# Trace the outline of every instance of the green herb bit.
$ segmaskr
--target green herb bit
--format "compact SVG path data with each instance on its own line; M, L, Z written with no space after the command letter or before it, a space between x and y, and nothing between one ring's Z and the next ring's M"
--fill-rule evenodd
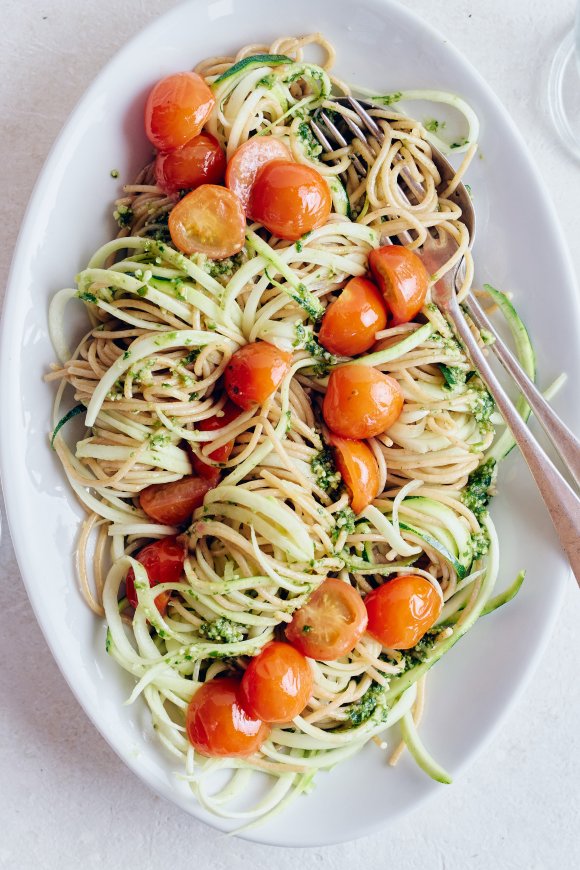
M202 623L199 629L199 633L203 636L212 641L230 643L236 643L243 640L247 630L242 626L231 621L223 617L217 619L212 621Z
M311 461L311 469L315 477L317 485L328 493L333 493L339 488L341 481L341 475L336 468L330 448L325 445L322 450L315 455Z
M368 720L375 712L379 706L386 715L387 707L384 698L385 689L376 683L372 683L360 700L346 708L346 712L350 721L353 726L359 726ZM382 704L379 703L383 700Z
M462 502L474 513L477 518L481 518L486 513L488 504L491 497L495 494L496 460L492 458L483 463L469 475L467 485L461 495Z

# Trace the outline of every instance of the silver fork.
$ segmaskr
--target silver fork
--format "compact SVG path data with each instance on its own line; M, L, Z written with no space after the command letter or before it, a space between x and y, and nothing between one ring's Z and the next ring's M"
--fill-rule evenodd
M494 373L471 330L456 299L456 282L461 263L432 286L432 299L445 314L457 336L464 344L476 369L486 384L528 465L552 520L563 550L569 561L576 580L580 586L580 499L532 435ZM477 326L487 328L497 340L490 346L506 370L512 376L576 482L580 483L580 443L555 413L499 337L474 296L470 294L466 300L470 315ZM347 97L335 101L356 113L354 118L346 114L342 119L347 130L368 147L369 133L380 145L384 140L384 133L368 111L373 105ZM458 249L457 242L448 233L435 239L429 233L425 242L418 251L430 273L434 274ZM334 151L333 140L341 147L349 145L348 139L324 110L319 110L311 123L312 131L326 152ZM462 220L468 229L471 248L475 233L475 214L470 197L464 185L460 183L452 195L462 212ZM432 146L432 156L444 183L450 181L456 172L440 152ZM425 190L403 166L401 173L410 195L421 199ZM351 160L357 173L363 177L368 173L363 162L354 154ZM397 234L398 241L405 245L411 244L413 237L407 232ZM409 203L408 194L398 185L402 200ZM380 244L393 244L391 237L383 236Z

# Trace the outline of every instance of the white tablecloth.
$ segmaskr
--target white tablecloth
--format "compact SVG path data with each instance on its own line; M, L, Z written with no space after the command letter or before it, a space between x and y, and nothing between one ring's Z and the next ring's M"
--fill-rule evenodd
M347 845L309 850L278 850L224 838L150 793L119 761L82 712L50 656L26 597L4 522L0 558L0 868L27 870L186 868L289 870L304 862L308 868L396 868L400 870L511 870L569 870L580 865L579 803L580 785L580 690L579 667L580 596L571 583L555 638L519 705L493 743L458 782L406 820L376 836ZM3 0L0 33L0 91L2 202L1 274L6 275L18 227L36 176L52 142L72 108L102 65L137 30L175 3L170 0L101 0L87 4L70 0ZM545 108L546 75L553 52L573 19L573 0L482 0L406 0L405 4L442 29L491 84L523 132L557 206L580 275L580 168L557 145ZM546 577L546 595L550 594L550 577Z

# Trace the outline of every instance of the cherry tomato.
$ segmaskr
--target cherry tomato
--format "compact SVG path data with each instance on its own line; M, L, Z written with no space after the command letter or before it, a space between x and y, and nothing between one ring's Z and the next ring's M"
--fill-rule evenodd
M226 390L231 400L239 407L245 410L264 403L277 389L288 371L292 357L290 353L281 350L274 345L264 341L257 341L243 346L233 354L226 367L224 377Z
M215 99L210 89L201 76L194 72L181 72L166 77L158 82L151 91L148 97L145 110L145 125L147 137L158 150L168 151L183 146L200 133L215 104Z
M157 522L166 525L180 525L190 520L194 510L202 505L204 498L208 491L216 486L219 479L219 470L215 469L214 477L210 479L193 476L184 477L174 482L159 484L154 484L141 491L139 498L141 507L148 516Z
M226 168L226 159L225 154L215 137L208 133L201 133L183 146L172 151L158 153L155 162L155 172L157 185L169 193L185 189L194 189L205 183L214 184L219 184L223 181Z
M413 647L436 622L442 610L442 600L431 582L419 575L400 575L388 581L367 595L364 602L368 615L368 633L386 647L393 649L408 649Z
M386 431L400 416L403 406L403 395L397 380L369 366L350 364L336 369L331 373L323 403L323 416L328 427L335 433L345 438L358 439L370 438Z
M154 586L160 583L176 582L180 579L187 550L186 544L177 537L173 536L158 540L144 547L135 557L145 568L148 575L150 586ZM131 605L137 608L138 600L134 584L135 580L134 570L130 569L126 578L126 595ZM161 615L165 614L168 602L171 596L171 592L163 592L155 597L155 603Z
M239 197L247 213L251 189L258 172L265 164L273 160L285 160L291 163L291 154L288 148L278 139L272 136L254 136L247 141L238 148L228 163L226 174L226 186Z
M252 218L263 224L271 233L280 238L295 241L304 234L325 224L331 212L331 198L329 188L323 177L312 167L292 162L275 160L267 163L259 170L251 191L248 211Z
M403 246L391 245L372 250L369 256L369 265L374 278L384 296L388 308L392 315L392 326L408 322L413 319L423 306L429 285L429 275L420 257L414 252Z
M215 415L197 423L197 429L201 431L216 431L232 423L239 415L240 411L238 407L228 400L223 407L220 416ZM194 471L202 477L212 480L217 473L219 477L219 469L205 462L190 450L190 460ZM232 439L224 445L215 449L208 454L208 458L216 462L222 463L228 461L236 441ZM202 442L203 447L207 442Z
M226 188L211 184L203 184L178 201L170 213L168 223L172 241L179 250L187 254L198 252L206 254L210 259L223 259L237 253L242 249L245 240L246 220L240 201Z
M327 661L335 660L352 651L365 631L367 623L367 613L361 596L353 587L335 578L327 578L314 592L304 606L295 613L292 621L286 629L286 638L304 655L318 660Z
M338 298L326 308L319 333L319 341L330 353L347 356L354 356L367 350L372 346L377 332L385 328L387 321L387 312L382 296L375 284L365 278L355 277L348 282Z
M242 679L242 696L245 709L257 718L269 723L288 723L304 710L312 693L313 679L311 670L306 659L298 650L286 643L271 642L249 664Z
M202 685L195 693L188 707L186 718L186 727L188 738L196 750L205 755L212 756L242 757L251 755L257 751L267 737L270 729L265 723L249 714L244 708L240 691L240 681L234 678L216 678Z
M328 439L329 443L333 449L333 453L336 465L351 496L351 508L355 514L360 514L377 496L379 492L379 469L377 461L370 447L363 441L343 438L330 433Z

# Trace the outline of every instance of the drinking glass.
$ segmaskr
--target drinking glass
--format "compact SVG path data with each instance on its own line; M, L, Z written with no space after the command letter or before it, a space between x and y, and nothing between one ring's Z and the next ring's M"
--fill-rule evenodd
M553 122L562 141L571 153L580 159L580 0L577 6L574 26L561 43L552 62L549 79L548 102Z

